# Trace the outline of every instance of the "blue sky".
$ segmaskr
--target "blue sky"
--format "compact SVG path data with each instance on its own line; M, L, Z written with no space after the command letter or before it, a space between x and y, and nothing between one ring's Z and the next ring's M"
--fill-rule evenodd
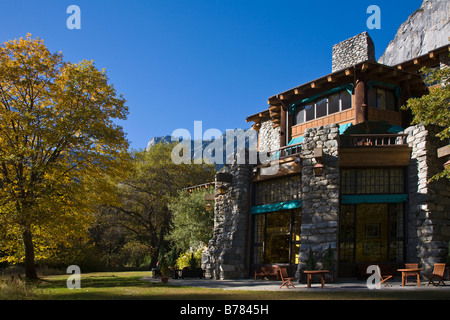
M244 118L267 108L267 98L273 95L330 73L332 45L367 30L375 43L377 59L379 58L399 27L421 5L422 0L398 0L299 1L279 0L275 1L233 0L132 0L125 1L86 0L2 0L0 4L0 43L29 34L43 39L51 52L62 51L66 61L77 62L84 59L95 60L98 69L105 68L118 93L123 93L130 111L127 121L121 123L134 149L144 148L151 137L171 134L175 129L184 128L194 133L194 121L203 121L203 130L217 128L223 132L227 129L249 128ZM65 24L70 15L65 12L71 4L81 8L81 30L69 30ZM381 30L369 30L366 23L370 15L365 12L371 4L381 8Z

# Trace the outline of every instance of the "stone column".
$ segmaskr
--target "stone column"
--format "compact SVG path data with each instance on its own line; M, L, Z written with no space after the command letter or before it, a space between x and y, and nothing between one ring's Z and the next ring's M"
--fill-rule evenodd
M202 259L202 266L206 271L206 273L214 279L237 279L244 278L247 264L247 241L249 209L249 198L251 174L251 166L234 164L232 165L227 165L220 171L232 174L232 182L227 185L227 190L225 195L219 195L217 191L219 185L216 181L215 214L214 229L213 238L209 241L208 250Z
M336 268L337 256L339 205L339 171L338 162L339 128L338 124L330 125L307 129L304 135L303 154L302 181L302 214L301 237L301 245L299 255L298 273L305 269L310 249L312 249L315 259L320 267L322 258L330 245L334 251ZM317 147L321 147L323 151L323 156L322 163L324 166L323 175L319 176L315 176L313 168L318 163L314 156L314 151Z
M408 168L408 190L409 196L407 234L407 261L420 263L426 272L431 272L434 263L446 262L450 237L450 182L446 179L430 182L430 178L443 169L443 160L437 158L437 149L444 144L435 136L437 131L432 128L421 125L416 126L408 127L405 131L408 135L407 140L408 144L412 149L411 162Z

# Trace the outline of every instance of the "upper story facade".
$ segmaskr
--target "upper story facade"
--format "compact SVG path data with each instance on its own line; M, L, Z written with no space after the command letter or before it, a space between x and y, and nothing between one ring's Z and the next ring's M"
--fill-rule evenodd
M291 146L299 144L303 141L303 136L307 128L313 128L335 123L340 124L340 132L342 135L350 125L367 124L365 134L397 133L408 127L412 119L410 111L401 109L410 97L419 97L427 93L428 89L418 71L423 67L441 68L450 66L450 45L438 48L424 55L394 66L388 66L376 62L373 42L368 34L365 32L339 43L333 47L333 68L332 73L272 96L268 100L269 107L265 110L248 117L246 122L253 122L252 127L259 132L259 140L258 145L259 151L282 151ZM385 132L375 131L371 127L371 122L386 123Z

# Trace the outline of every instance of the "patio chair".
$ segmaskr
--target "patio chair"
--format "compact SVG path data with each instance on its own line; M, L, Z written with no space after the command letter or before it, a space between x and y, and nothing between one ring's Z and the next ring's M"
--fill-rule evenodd
M386 281L394 277L392 276L394 275L383 275L379 266L377 264L377 272L380 278L380 282L379 285L383 284L387 287L391 287L390 286Z
M444 273L446 264L444 263L436 263L434 264L433 273L430 275L425 275L426 279L427 277L429 281L427 285L428 287L430 283L434 285L435 286L439 286L442 282L442 285L445 285L444 280L443 282L444 277ZM432 280L438 280L438 282L436 283Z
M292 282L293 280L297 280L296 279L295 277L289 277L286 267L280 267L279 270L280 275L282 280L283 281L281 286L279 287L281 288L284 286L286 286L289 290L291 285L294 289L295 287Z
M257 269L256 269L254 273L255 273L254 276L254 277L256 281L258 276L261 279L265 277L265 273L259 268Z
M420 278L420 273L414 272L406 272L405 275L405 284L406 286L408 277L417 277L418 281L420 281L419 276ZM418 269L418 263L406 263L405 265L405 269Z

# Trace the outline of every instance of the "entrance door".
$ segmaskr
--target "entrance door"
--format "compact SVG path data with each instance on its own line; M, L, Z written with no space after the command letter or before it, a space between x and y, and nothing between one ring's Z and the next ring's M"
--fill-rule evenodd
M356 247L356 263L367 263L384 261L388 261L388 204L358 204L357 209Z
M403 203L394 203L392 204L381 203L377 204L366 204L342 205L340 213L339 252L339 277L349 277L356 276L358 264L375 263L394 263L403 262L404 258L404 207Z

